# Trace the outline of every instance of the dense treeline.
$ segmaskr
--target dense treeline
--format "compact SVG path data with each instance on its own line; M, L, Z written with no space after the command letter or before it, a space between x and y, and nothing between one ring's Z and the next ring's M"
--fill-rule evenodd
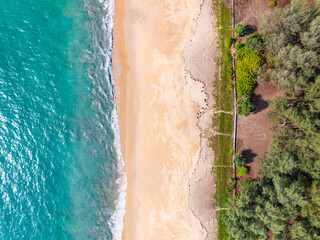
M262 177L253 184L242 184L242 193L232 200L230 208L224 218L230 238L238 240L251 239L294 239L309 240L320 239L320 74L320 4L316 3L314 7L306 2L295 1L283 9L279 9L263 20L263 30L265 54L268 62L259 77L260 81L269 81L275 84L284 91L284 96L278 98L270 103L272 110L270 115L276 121L273 127L274 137L267 154L263 157L260 168Z

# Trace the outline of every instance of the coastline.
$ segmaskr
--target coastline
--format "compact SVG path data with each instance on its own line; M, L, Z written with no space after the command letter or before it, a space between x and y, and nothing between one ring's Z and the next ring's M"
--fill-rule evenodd
M122 156L125 161L125 170L127 178L127 190L126 209L122 239L182 239L186 240L215 239L216 224L213 205L214 179L211 170L213 158L205 138L199 138L211 124L212 84L215 67L214 51L216 50L210 41L214 42L214 33L212 25L205 21L213 21L210 0L172 1L163 0L157 3L140 0L135 2L131 0L116 1L115 6L114 44L112 58L115 81L115 90L119 119ZM199 58L195 57L198 51L205 53L198 64Z

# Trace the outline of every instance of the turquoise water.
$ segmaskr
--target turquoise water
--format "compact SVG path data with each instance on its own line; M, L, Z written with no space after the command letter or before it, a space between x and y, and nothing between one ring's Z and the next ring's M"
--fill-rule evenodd
M112 75L110 58L112 41L111 31L113 26L113 1L83 0L0 0L0 175L1 179L0 188L0 239L28 239L36 240L65 239L121 239L125 181L123 173L123 164L119 150L119 141L117 119L111 84Z

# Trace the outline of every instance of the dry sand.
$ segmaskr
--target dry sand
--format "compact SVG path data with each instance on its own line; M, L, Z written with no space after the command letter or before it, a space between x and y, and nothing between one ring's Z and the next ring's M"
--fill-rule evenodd
M212 154L208 149L202 151L200 146L207 144L200 137L200 126L203 131L207 127L211 102L211 89L207 87L213 78L215 67L212 44L215 39L211 24L212 19L210 0L136 0L116 0L113 59L113 69L116 83L115 87L119 117L122 149L128 182L127 191L127 201L123 239L130 240L204 240L207 235L206 228L210 227L214 230L214 212L212 206L212 196L214 192L213 178L211 174ZM198 192L195 186L206 177ZM193 47L189 41L195 32ZM206 118L199 122L199 112ZM196 21L202 17L202 27ZM215 239L214 234L210 233L210 239ZM196 65L191 58L197 59ZM189 50L185 46L189 42Z

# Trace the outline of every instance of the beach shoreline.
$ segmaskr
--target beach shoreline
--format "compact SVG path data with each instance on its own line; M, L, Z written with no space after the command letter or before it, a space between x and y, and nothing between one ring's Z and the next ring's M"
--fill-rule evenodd
M123 235L122 239L132 240L155 239L182 239L187 240L216 239L216 228L215 211L213 207L214 177L211 171L213 155L208 148L206 140L200 136L210 124L213 101L211 97L213 79L216 65L214 56L215 46L209 40L215 37L212 25L213 18L211 0L179 0L173 1L163 0L157 3L152 3L142 0L137 1L127 0L115 2L115 23L113 32L114 42L112 57L113 69L115 80L115 90L120 129L121 149L125 163L125 170L127 178L127 193ZM198 51L203 52L203 56L196 57Z

